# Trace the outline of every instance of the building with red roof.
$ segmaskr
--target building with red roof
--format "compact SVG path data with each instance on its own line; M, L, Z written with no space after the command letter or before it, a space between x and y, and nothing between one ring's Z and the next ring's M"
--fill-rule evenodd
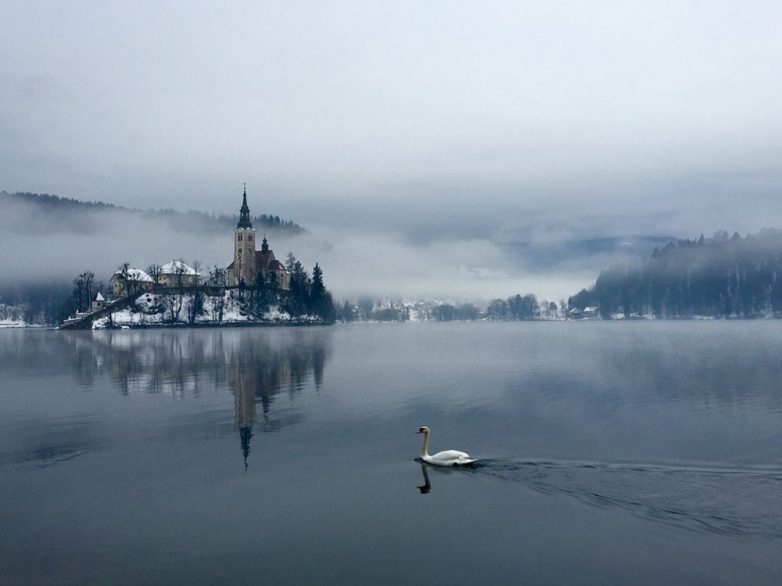
M240 211L240 218L234 233L234 255L233 260L228 266L228 284L234 286L242 284L249 286L254 285L259 275L273 276L278 288L286 291L290 289L290 274L283 264L275 258L274 253L269 247L266 237L263 238L261 250L255 250L256 237L250 216L245 186L243 194L243 201Z

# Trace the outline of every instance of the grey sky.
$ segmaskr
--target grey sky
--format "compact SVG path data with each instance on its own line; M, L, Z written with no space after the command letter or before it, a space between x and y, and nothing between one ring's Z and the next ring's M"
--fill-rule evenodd
M496 240L520 235L543 238L630 233L689 235L723 228L743 231L782 225L782 75L782 4L777 1L409 2L44 2L7 0L0 5L0 189L45 192L129 205L235 211L242 181L249 182L254 211L276 213L308 225L414 236L427 234Z

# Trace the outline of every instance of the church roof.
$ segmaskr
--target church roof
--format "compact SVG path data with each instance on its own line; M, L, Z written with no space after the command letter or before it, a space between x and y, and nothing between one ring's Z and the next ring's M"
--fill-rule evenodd
M267 249L268 250L257 251L255 252L256 262L256 268L265 270L273 260L275 260L274 254L271 250Z
M240 209L240 217L236 228L240 228L251 229L253 226L250 217L249 208L247 204L246 184L243 193L243 200L242 205Z
M98 292L95 297L94 301L105 301L105 300L101 293L99 292Z
M278 260L274 256L273 251L270 250L266 251L255 251L256 270L285 270L285 266ZM233 260L225 269L229 270L233 269L235 264Z

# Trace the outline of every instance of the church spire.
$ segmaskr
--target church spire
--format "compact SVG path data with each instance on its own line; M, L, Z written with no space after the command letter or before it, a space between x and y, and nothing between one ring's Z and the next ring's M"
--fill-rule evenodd
M242 205L240 209L240 217L236 228L252 228L252 225L249 212L249 208L247 204L246 184L245 182L243 193L243 201Z

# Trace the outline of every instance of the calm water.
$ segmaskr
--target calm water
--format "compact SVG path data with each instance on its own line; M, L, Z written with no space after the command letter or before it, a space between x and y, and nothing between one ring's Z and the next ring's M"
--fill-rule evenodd
M0 331L0 581L4 584L658 584L781 584L782 572L782 322L764 322L592 323L352 325L331 328L119 331L112 332ZM472 470L425 469L415 461L422 438L413 433L424 423L432 428L432 449L460 448L483 460Z

